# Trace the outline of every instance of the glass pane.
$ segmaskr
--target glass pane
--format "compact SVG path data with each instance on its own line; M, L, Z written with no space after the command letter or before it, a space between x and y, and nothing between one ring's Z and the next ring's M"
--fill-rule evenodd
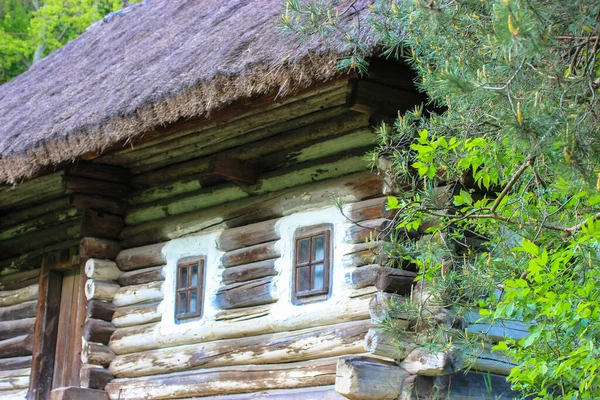
M190 307L189 312L192 313L196 313L198 308L197 305L198 298L197 297L197 292L198 291L194 290L190 292Z
M319 236L313 237L313 253L314 251L313 261L323 260L325 255L325 238L324 234Z
M192 264L192 271L191 282L191 286L198 286L198 264L194 264L193 266Z
M178 294L178 298L176 314L184 314L186 313L187 305L187 293L185 292L181 292L179 293Z
M310 274L309 267L300 267L298 268L297 269L297 274L296 291L298 292L302 292L310 290Z
M178 288L184 288L188 286L188 268L187 266L179 269L179 277Z
M316 264L313 266L314 270L314 284L313 289L317 289L321 290L324 289L324 265L322 264Z
M297 242L297 262L300 263L307 263L311 260L309 260L310 256L310 239L302 239Z

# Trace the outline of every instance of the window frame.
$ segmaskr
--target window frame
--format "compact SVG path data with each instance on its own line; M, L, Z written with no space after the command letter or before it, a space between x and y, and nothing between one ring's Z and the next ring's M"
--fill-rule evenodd
M175 281L175 292L174 311L175 322L182 322L196 318L202 318L204 309L204 300L206 269L206 256L200 255L201 256L188 257L181 259L177 262ZM195 287L191 285L192 275L191 270L194 265L198 265L198 281ZM186 312L182 313L178 313L180 306L180 293L186 293ZM192 297L191 293L196 291L196 311L190 313ZM181 270L187 269L186 275L187 281L183 287L181 284Z
M299 305L322 301L328 299L331 293L333 248L333 224L327 223L297 228L294 237L294 242L292 266L292 304ZM324 236L324 254L323 259L313 260L313 243L314 237ZM323 289L310 289L314 279L314 265L323 264ZM309 291L299 291L299 278L298 280L299 268L309 267ZM299 241L309 239L309 258L308 262L301 263L298 261L299 255Z

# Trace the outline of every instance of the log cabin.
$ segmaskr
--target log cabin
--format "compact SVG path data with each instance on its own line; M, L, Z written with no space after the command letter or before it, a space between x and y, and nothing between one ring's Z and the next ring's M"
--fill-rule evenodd
M376 142L373 126L427 101L414 85L414 74L406 65L378 58L374 42L369 76L335 69L346 48L336 42L301 41L276 32L282 9L279 0L176 1L154 0L135 4L96 23L81 36L33 66L30 70L0 88L0 399L177 399L236 400L251 399L300 400L432 398L441 387L449 398L491 398L488 382L493 382L496 398L509 398L510 392L502 376L510 371L511 361L487 354L467 376L446 358L424 354L417 344L403 353L377 329L391 297L403 302L410 294L416 272L386 266L376 234L390 221L385 208L389 185L371 169L364 155ZM510 335L526 335L527 328L515 322ZM364 3L352 2L355 15L367 14ZM470 329L491 332L474 317ZM408 323L402 315L394 317L399 325ZM498 326L498 338L509 334ZM350 1L338 1L345 10Z

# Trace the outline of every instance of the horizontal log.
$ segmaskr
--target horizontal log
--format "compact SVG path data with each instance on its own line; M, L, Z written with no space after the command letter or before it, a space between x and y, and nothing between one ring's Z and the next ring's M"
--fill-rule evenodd
M215 305L222 309L227 309L254 306L272 303L278 300L275 279L271 276L263 278L257 279L251 281L229 284L219 289L216 295Z
M9 290L20 289L26 286L31 286L30 280L39 278L40 269L35 269L14 273L8 275L0 276L0 290Z
M3 378L17 376L29 376L31 372L31 368L29 366L28 368L24 368L9 370L0 370L0 378Z
M342 201L356 201L381 193L382 183L380 178L370 173L363 172L325 180L325 181L307 184L230 203L223 204L209 209L205 209L135 226L127 227L123 230L121 237L123 245L127 247L136 246L165 241L198 232L211 227L220 226L226 228L233 228L283 216L310 206L323 205L330 205L332 197L338 198ZM214 220L214 215L220 215L218 221Z
M408 327L408 322L406 321L406 317L402 312L402 307L407 300L406 298L399 295L381 292L377 292L371 299L369 306L369 313L371 317L371 321L376 324L380 324L389 317L395 320L399 327Z
M103 212L119 216L123 216L127 209L127 204L119 199L107 197L82 194L72 194L69 200L72 206L78 209L82 209L91 210L99 212Z
M218 311L215 315L215 321L243 321L260 317L265 316L269 314L274 304L265 304L267 305L249 307L227 310L222 310Z
M123 354L180 345L206 342L223 339L227 339L300 329L333 324L369 318L368 307L370 296L356 298L340 299L334 303L320 309L318 313L307 313L305 307L295 307L288 310L285 316L268 313L252 318L228 321L207 321L203 324L201 329L191 330L178 330L165 335L160 333L160 324L151 324L117 329L111 338L110 347L117 354Z
M87 302L86 311L86 317L89 318L98 319L107 321L111 321L116 307L112 303L112 302L96 300L91 300Z
M20 356L9 358L5 358L4 354L0 353L2 357L0 360L0 371L19 369L26 368L30 368L32 359L31 355L25 356Z
M165 244L162 243L155 244L139 247L124 250L119 253L115 260L117 264L122 271L130 271L150 267L164 265L166 262L166 257L163 255L162 250Z
M276 259L271 259L253 263L227 268L223 271L222 279L224 284L227 284L239 282L244 282L270 276L274 276L278 273L275 267L275 263Z
M69 208L70 206L68 197L62 197L57 199L48 201L38 205L28 207L24 209L7 213L8 214L3 213L0 222L0 229L16 225L23 222L35 220L35 219L45 215L59 212Z
M29 334L25 335L11 338L0 341L0 357L4 358L8 358L24 356L29 356L32 354L33 340L34 334Z
M33 334L34 330L35 322L36 318L34 317L32 318L27 318L15 320L6 321L4 320L0 320L0 340L2 340L17 336L20 336L29 334Z
M388 259L386 252L381 250L382 244L383 242L378 241L376 242L353 244L348 251L349 252L342 257L342 263L345 268L354 268L372 264L385 265Z
M376 82L369 80L357 79L351 82L352 88L347 99L350 109L361 113L374 114L391 117L396 117L398 113L413 109L416 106L427 102L426 96L422 93L418 93L393 87L389 85Z
M99 365L104 367L108 367L115 356L114 352L107 346L100 343L87 342L84 343L81 355L81 360L83 364Z
M4 400L22 400L26 398L28 393L28 388L23 389L7 390L1 392L2 398Z
M122 217L92 210L85 210L81 222L80 236L85 237L95 237L113 240L118 238L121 231L124 226L124 223Z
M196 396L209 396L286 388L297 388L315 386L332 385L335 380L337 358L329 358L295 363L224 367L173 373L172 374L130 379L115 379L106 386L110 399L121 399L125 398L132 400L151 398L155 399L178 398Z
M231 251L224 254L221 259L222 265L226 268L244 264L248 264L269 259L280 257L280 251L275 240L273 241L252 246Z
M199 399L206 400L344 400L345 398L337 393L333 386L327 386L311 387L296 389L280 389L231 395L203 397ZM193 399L187 399L190 400L200 400L197 398Z
M389 293L395 293L401 295L406 295L410 294L413 286L414 280L417 275L415 272L407 271L396 268L392 268L380 267L375 283L375 286L378 290Z
M11 306L33 300L37 300L39 284L34 284L23 288L6 291L0 291L0 307L6 307Z
M22 207L34 204L39 204L54 198L64 196L63 180L64 172L60 171L54 173L42 176L23 182L18 185L7 185L0 188L0 210L7 210L16 206Z
M80 371L80 383L81 387L95 389L100 390L104 390L107 383L113 380L113 376L104 368L95 366L87 365L83 365Z
M111 281L107 281L95 279L88 279L85 284L85 293L87 300L113 301L112 300L115 294L120 288L118 284Z
M65 179L65 192L68 194L82 194L104 196L118 199L127 196L130 191L129 186L119 183L111 182L72 176L67 176Z
M494 374L508 376L514 367L518 366L511 358L498 351L492 352L488 349L477 352L470 355L474 358L472 363L465 366L472 370Z
M207 368L246 364L266 364L299 361L362 352L362 340L370 325L369 321L364 320L316 328L236 339L224 340L150 351L128 355L118 356L112 362L109 369L112 374L118 377L134 377L161 374L199 368Z
M19 389L24 389L29 387L29 383L30 381L29 376L14 376L12 377L0 378L0 396L2 396L2 391L6 390Z
M163 284L162 280L157 282L152 282L144 284L122 287L115 292L113 299L113 304L118 307L122 307L145 302L154 302L162 300L164 296L162 289Z
M36 313L37 302L36 300L32 300L26 302L6 307L0 307L0 321L7 321L18 320L26 318L35 317Z
M402 360L406 358L411 351L412 351L419 346L417 344L406 340L396 340L389 334L378 328L370 328L365 337L364 347L366 351L372 354L396 360Z
M80 243L80 255L83 259L90 258L113 259L118 255L121 250L120 244L116 241L91 237L84 237Z
M440 376L452 374L458 370L460 366L456 365L453 351L440 349L438 350L423 347L419 347L411 351L408 355L400 364L400 366L410 373L427 376Z
M93 319L86 319L83 329L83 338L88 342L94 342L104 344L108 344L111 336L115 329L114 325L110 322L101 320Z
M118 282L122 287L126 286L143 284L157 281L161 281L165 280L165 266L159 266L157 267L152 267L140 269L123 273L119 278Z
M104 391L86 388L76 387L64 387L56 389L51 392L51 400L79 400L83 399L88 400L109 400L108 394Z
M403 392L403 387L410 374L405 370L392 362L382 360L363 356L347 356L339 359L337 366L337 373L335 383L335 391L351 400L396 400Z
M66 170L67 175L99 181L105 181L119 183L127 185L131 179L131 174L128 169L112 165L88 162L79 160L74 164L69 165Z
M31 220L24 221L18 224L10 226L0 230L0 239L2 241L29 234L45 229L48 229L80 218L82 214L81 210L73 209L65 209L67 210L62 210L49 214L40 216Z
M362 222L366 220L377 220L383 218L384 210L387 203L387 197L379 197L370 199L346 205L343 209L343 213L350 221L357 222Z
M80 239L77 231L76 238L67 238L62 241L54 242L49 244L45 243L38 243L38 246L31 250L26 250L20 249L25 253L1 260L0 261L0 271L7 273L19 271L36 269L40 266L43 255L51 252L58 251L75 247L79 245ZM69 225L64 229L69 230Z
M217 246L220 250L229 251L251 246L262 243L278 240L280 237L278 230L275 229L279 218L240 227L226 230L222 233L217 242Z
M121 275L121 271L117 266L115 262L108 260L93 258L91 258L86 261L85 266L85 272L88 278L93 279L97 279L117 281Z
M355 225L349 228L346 232L345 242L354 243L371 242L385 239L385 231L389 222L390 221L384 218L379 219L363 221L358 225Z
M464 319L467 325L467 331L470 333L487 335L492 341L496 343L505 339L506 338L512 338L517 341L528 336L529 336L529 325L517 320L503 320L492 323L488 321L475 311L476 312L471 312L464 316Z
M159 321L162 316L162 312L159 308L159 302L155 303L139 304L122 307L116 309L111 322L118 328L139 325Z
M416 376L412 398L439 398L461 400L473 399L490 400L511 400L517 398L522 398L522 393L516 392L511 390L510 385L505 376L476 372L471 371L467 373L457 373L450 376L438 377L420 376Z

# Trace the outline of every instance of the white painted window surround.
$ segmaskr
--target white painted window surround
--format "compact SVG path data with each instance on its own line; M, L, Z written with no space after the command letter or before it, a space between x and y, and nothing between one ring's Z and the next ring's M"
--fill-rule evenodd
M322 310L329 309L337 304L342 304L348 301L348 290L342 258L348 251L351 245L344 242L346 232L351 225L336 207L332 206L316 210L299 212L282 218L275 227L280 233L280 239L277 243L282 255L274 262L279 274L275 277L276 296L279 300L271 305L270 320L281 320L305 313L318 313ZM167 262L167 270L164 288L164 299L161 305L162 315L160 334L165 335L176 331L180 334L182 330L193 332L208 325L219 324L214 319L219 310L214 306L216 293L222 285L221 279L223 268L219 262L224 252L217 249L216 244L222 230L169 241L163 249ZM297 228L315 225L328 223L333 225L332 240L332 259L331 294L327 300L300 305L292 305L292 278L294 247L294 236ZM202 319L175 322L174 312L177 263L181 258L202 255L206 257L206 272L204 312Z

